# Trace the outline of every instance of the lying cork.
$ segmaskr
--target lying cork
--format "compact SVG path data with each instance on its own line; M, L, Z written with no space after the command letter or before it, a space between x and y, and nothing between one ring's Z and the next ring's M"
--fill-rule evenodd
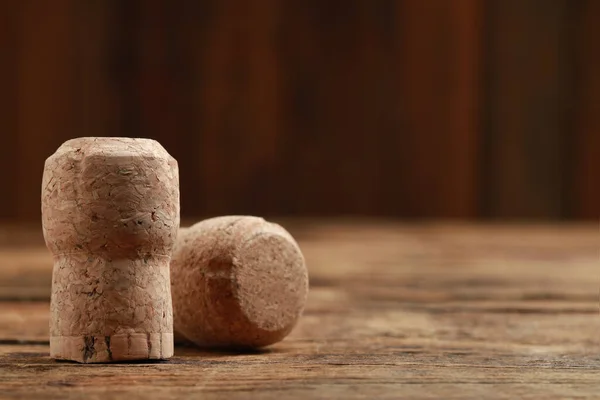
M290 234L280 226L257 217L241 216L229 216L209 219L180 230L171 263L171 270L175 333L200 347L224 347L237 348L266 346L282 340L294 327L304 308L308 289L308 276L304 258L297 244Z
M172 313L169 264L179 225L179 191L177 163L157 141L146 139L114 138L78 138L66 142L46 160L42 185L42 219L45 242L54 257L54 264L51 299L50 338L50 354L53 358L87 363L170 358L173 354Z

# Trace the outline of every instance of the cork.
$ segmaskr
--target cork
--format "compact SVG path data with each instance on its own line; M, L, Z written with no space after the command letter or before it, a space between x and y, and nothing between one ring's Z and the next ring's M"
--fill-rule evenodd
M172 308L169 265L179 226L179 188L177 163L157 141L146 139L116 138L78 138L66 142L46 160L42 185L42 220L45 242L54 259L51 299L50 334L50 356L56 359L89 363L170 358L173 354Z
M175 331L177 335L201 347L228 348L255 348L270 345L283 339L295 326L305 306L308 288L308 275L303 255L298 245L289 233L279 225L268 222L261 218L248 216L228 216L209 219L180 230L171 265L171 270Z

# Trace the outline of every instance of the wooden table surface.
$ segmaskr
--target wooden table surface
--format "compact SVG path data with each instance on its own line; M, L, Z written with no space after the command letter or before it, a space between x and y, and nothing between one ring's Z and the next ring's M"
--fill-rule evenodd
M170 399L201 394L205 398L423 398L583 398L600 396L600 325L599 304L600 272L600 237L597 225L493 225L399 224L388 222L286 222L299 241L308 261L311 285L306 311L295 331L282 342L264 350L248 353L213 353L180 346L169 361L103 365L85 365L51 360L48 355L48 330L51 259L42 244L40 231L8 226L0 234L0 398L84 398Z

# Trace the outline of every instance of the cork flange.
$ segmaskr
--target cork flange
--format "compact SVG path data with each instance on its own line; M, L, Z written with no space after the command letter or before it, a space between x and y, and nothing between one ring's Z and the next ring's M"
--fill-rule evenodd
M50 356L56 359L76 361L82 363L101 363L149 359L164 359L172 357L174 350L173 335L168 333L133 333L129 334L118 334L107 336L50 336Z
M42 185L42 219L45 241L54 258L51 300L50 333L51 357L86 363L167 358L173 355L172 308L169 264L179 225L179 191L177 163L156 141L145 139L113 138L81 138L67 141L46 161Z
M228 216L206 220L186 229L181 229L171 263L172 288L174 312L174 326L176 334L201 347L261 347L280 341L293 329L304 308L308 289L308 275L303 256L297 244L288 232L278 225L267 222L261 218L245 216Z

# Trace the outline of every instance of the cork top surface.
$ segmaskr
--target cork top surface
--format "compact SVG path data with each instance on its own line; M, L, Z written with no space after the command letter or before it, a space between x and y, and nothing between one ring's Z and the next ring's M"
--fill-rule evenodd
M140 138L114 137L79 137L64 142L51 157L58 157L70 153L75 155L88 156L96 154L113 157L124 156L135 156L142 157L146 156L157 157L172 158L160 143L152 139Z
M170 255L179 225L179 180L177 163L158 142L149 139L84 137L70 140L61 145L57 151L46 160L42 182L42 221L44 236L49 249L55 254L81 251L108 255L112 258L140 258L146 254Z

